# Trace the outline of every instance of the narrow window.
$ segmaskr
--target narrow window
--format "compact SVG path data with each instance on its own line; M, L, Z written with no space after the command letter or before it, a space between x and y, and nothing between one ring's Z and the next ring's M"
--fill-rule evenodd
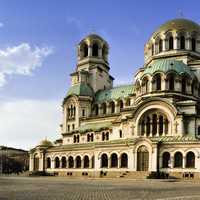
M122 130L119 130L119 137L122 138L123 137L122 134Z
M159 53L163 51L163 42L160 38L159 43Z
M70 130L70 125L68 125L68 133Z
M97 57L98 55L98 46L95 42L95 44L93 44L92 49L92 56L93 56Z
M195 38L192 38L191 43L192 41L192 51L196 51L196 42Z
M180 38L180 49L185 49L185 38L186 37L182 36Z
M174 48L173 39L172 35L169 39L169 50L173 50Z
M82 117L85 117L85 109L83 109L82 112Z

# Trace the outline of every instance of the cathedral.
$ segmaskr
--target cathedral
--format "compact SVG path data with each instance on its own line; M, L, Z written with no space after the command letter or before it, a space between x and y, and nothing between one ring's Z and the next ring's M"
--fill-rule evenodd
M199 24L187 19L179 18L168 21L160 26L150 37L144 47L144 64L134 75L133 83L114 87L113 83L114 79L110 73L110 68L108 59L109 45L103 38L96 34L91 34L81 40L77 47L77 64L75 70L71 74L71 84L62 102L63 114L63 119L60 127L62 137L53 142L46 140L41 141L36 147L30 150L30 171L41 171L49 173L55 173L60 176L79 177L127 177L132 178L145 177L154 172L162 172L174 177L181 178L185 177L192 178L200 178L200 28Z

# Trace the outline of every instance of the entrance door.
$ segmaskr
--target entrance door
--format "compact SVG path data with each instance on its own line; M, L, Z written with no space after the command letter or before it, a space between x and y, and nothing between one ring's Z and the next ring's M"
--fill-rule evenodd
M149 153L146 146L142 146L138 148L137 155L137 171L148 171L149 165Z
M39 171L39 159L38 155L35 155L34 158L34 171Z

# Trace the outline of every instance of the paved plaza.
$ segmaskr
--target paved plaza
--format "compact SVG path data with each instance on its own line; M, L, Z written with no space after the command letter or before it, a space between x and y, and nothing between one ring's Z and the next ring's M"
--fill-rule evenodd
M32 178L26 177L0 177L0 200L119 200L130 200L139 199L166 200L187 199L195 200L200 199L200 182L179 181L173 182L169 181L155 180L136 180L114 179L111 180L107 179L70 179L59 177L36 177Z

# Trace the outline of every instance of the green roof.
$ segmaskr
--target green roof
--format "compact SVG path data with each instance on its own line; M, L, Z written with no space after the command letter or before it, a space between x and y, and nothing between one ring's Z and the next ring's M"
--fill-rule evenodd
M98 131L111 127L112 123L111 125L111 122L101 122L97 123L90 123L83 125L82 124L78 130L80 133L86 132L89 131Z
M75 85L71 87L70 87L67 93L67 96L73 95L82 96L88 96L93 97L94 94L92 88L88 85L84 83L80 83Z
M194 76L193 72L189 69L191 68L189 67L181 61L172 59L159 59L154 61L145 68L143 75L148 74L152 75L153 74L157 72L161 72L166 73L170 71L173 71L179 74L179 75L183 74L187 74L191 77L193 78Z
M169 30L185 30L190 32L194 31L195 32L200 32L200 28L199 24L196 23L190 20L182 18L178 18L176 19L170 20L160 26L153 34L153 36L154 36L161 32L167 32Z
M95 101L98 102L102 102L112 100L114 100L127 97L132 94L134 93L134 86L132 85L124 85L122 86L114 87L114 88L106 90L102 90L96 93L95 97Z

